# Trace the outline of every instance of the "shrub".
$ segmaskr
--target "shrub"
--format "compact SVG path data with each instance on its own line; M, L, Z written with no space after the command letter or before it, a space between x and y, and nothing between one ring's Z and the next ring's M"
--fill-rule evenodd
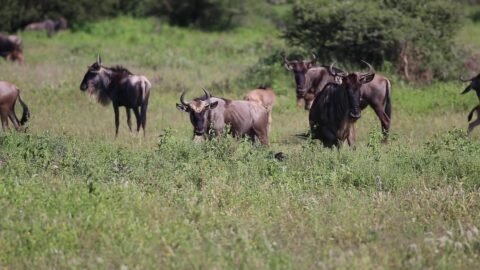
M316 0L318 1L298 1L293 8L293 19L285 31L284 36L291 45L302 46L309 50L314 51L325 60L338 59L343 62L357 63L362 59L366 59L376 65L380 65L387 61L395 64L397 70L409 80L430 80L434 78L446 79L455 67L451 63L455 55L452 45L455 32L460 27L461 15L457 4L450 0L419 1L409 0L405 1L395 0L333 1Z

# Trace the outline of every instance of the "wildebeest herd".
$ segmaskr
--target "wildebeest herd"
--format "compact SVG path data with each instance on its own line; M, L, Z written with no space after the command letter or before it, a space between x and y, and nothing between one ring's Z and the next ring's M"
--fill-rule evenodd
M391 120L391 83L389 79L375 72L374 68L367 62L362 61L368 68L368 72L346 72L334 66L334 64L316 66L316 59L314 54L312 60L290 60L283 55L283 66L294 74L296 88L297 106L302 107L309 111L310 135L312 139L318 139L327 147L339 146L346 140L351 147L355 143L355 123L361 116L361 111L368 106L372 107L381 124L385 142L388 138ZM180 103L176 104L177 109L188 113L193 127L193 140L198 141L218 136L227 131L235 137L246 137L255 142L256 138L264 145L269 145L269 134L272 121L272 111L276 101L275 91L267 87L259 87L245 94L244 100L234 100L213 96L207 89L203 88L204 95L188 101L185 100L186 90L180 95ZM107 67L103 65L99 54L96 61L89 66L80 85L80 91L86 91L96 98L100 104L105 105L112 103L115 116L115 136L118 136L119 122L119 107L125 107L128 127L132 132L131 111L135 114L137 133L142 128L145 136L148 102L152 85L145 76L133 74L122 66ZM20 96L20 90L13 84L1 81L0 86L0 113L3 131L8 127L8 118L12 122L16 130L20 130L30 117L30 110ZM23 63L22 40L17 36L0 34L0 55L7 60ZM59 30L66 28L66 21L61 19L57 21L49 20L28 25L26 30L45 30L49 36ZM474 88L480 100L480 74L468 80L461 78L463 82L471 82L462 93L463 95ZM472 109L468 116L470 122L475 111L479 117L470 123L468 129L469 134L480 122L480 104ZM20 119L15 115L15 106L17 99L24 110Z

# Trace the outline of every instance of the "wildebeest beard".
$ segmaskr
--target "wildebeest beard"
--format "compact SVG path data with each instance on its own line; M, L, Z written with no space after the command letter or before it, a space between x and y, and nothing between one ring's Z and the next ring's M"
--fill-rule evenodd
M110 104L111 100L111 96L112 92L116 90L120 85L121 80L126 77L133 74L128 70L121 66L117 66L109 68L104 68L108 71L105 73L100 75L100 82L101 80L100 86L89 90L90 95L94 97L100 105L106 106Z

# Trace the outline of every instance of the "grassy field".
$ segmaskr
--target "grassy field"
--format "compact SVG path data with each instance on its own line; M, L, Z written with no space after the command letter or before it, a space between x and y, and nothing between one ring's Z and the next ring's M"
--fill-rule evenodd
M242 27L229 32L207 32L170 27L152 19L119 18L89 25L80 31L62 33L50 39L39 33L22 33L27 60L22 66L0 61L0 79L12 82L22 89L22 95L33 113L26 134L12 132L0 133L0 219L0 269L61 269L65 268L176 269L322 269L423 268L474 269L480 262L480 156L479 130L469 138L466 134L466 114L478 101L474 94L459 96L464 86L458 82L437 83L429 86L411 86L393 77L393 107L392 138L386 146L380 143L380 124L371 110L366 111L357 126L357 150L353 151L344 146L340 151L324 149L318 142L301 139L294 135L308 131L308 112L295 107L294 79L279 64L274 67L273 86L278 95L278 104L274 109L270 149L226 138L200 144L190 142L192 130L187 115L175 109L181 90L189 89L189 98L201 95L201 87L206 86L215 94L231 98L241 98L247 89L257 87L249 74L260 59L285 46L278 31L269 24ZM123 110L119 137L114 140L113 108L99 105L78 89L87 67L94 62L97 52L101 53L105 66L122 64L135 73L147 75L153 85L148 114L146 138L128 131ZM465 32L479 26L471 22L459 35L459 40L466 40L474 47L480 44ZM280 150L288 156L284 162L277 162L272 155Z

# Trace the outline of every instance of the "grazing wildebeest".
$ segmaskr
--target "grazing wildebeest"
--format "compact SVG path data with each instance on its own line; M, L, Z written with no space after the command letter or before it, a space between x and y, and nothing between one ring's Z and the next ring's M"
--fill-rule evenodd
M267 128L268 122L268 117L267 110L261 105L257 103L243 100L230 100L211 96L207 90L203 89L205 94L202 98L197 98L187 103L184 99L186 92L184 91L180 98L180 103L175 104L177 108L182 111L188 112L190 116L190 120L194 128L193 133L193 141L202 140L211 136L218 136L222 134L226 126L230 125L230 131L234 137L241 137L248 136L254 143L256 135L262 145L269 145Z
M276 100L276 96L274 92L271 88L263 87L258 87L260 88L256 89L250 91L245 95L244 100L255 102L261 105L266 108L268 115L268 132L270 132L270 128L272 120L272 111L273 107L275 104Z
M46 31L49 37L61 30L67 29L68 25L67 24L67 20L63 17L56 20L47 19L47 20L41 22L37 22L28 24L25 28L25 30L30 31Z
M330 67L330 72L336 76L342 77L342 84L330 83L325 86L323 90L319 92L315 99L309 112L310 130L313 139L320 139L326 148L334 146L339 147L341 142L347 140L349 145L353 146L355 139L355 123L361 116L360 99L361 93L360 89L362 84L368 83L374 79L375 73L372 66L365 62L369 67L368 73L336 73L333 69L333 63Z
M391 84L389 79L381 75L376 74L371 82L361 85L361 95L360 106L362 110L369 106L373 109L381 123L382 131L385 140L387 139L391 121L391 98L390 100ZM335 82L342 83L337 79L342 78L330 73L330 69L322 67L314 68L307 71L305 75L305 88L303 91L305 94L305 108L310 109L314 100L316 95L324 88L326 84ZM332 69L337 74L342 74L342 71L338 69Z
M0 56L4 57L7 60L16 61L20 63L23 63L23 59L22 41L20 37L13 35L6 35L0 34Z
M14 85L10 83L4 81L0 81L0 113L2 125L2 129L4 130L8 128L8 117L11 120L16 130L19 131L23 125L27 122L30 116L29 110L27 106L21 98L20 94L20 90ZM15 113L15 104L18 99L22 107L23 111L21 120L18 119Z
M127 122L128 126L131 132L131 115L130 110L132 109L135 115L137 123L137 133L142 126L145 137L146 117L151 84L145 76L132 74L131 72L121 66L109 67L102 66L102 60L98 54L96 62L89 66L87 71L81 83L80 88L83 91L89 90L89 93L96 97L98 102L103 105L108 105L111 101L113 105L115 116L115 128L116 126L115 136L118 136L119 120L119 106L126 106Z
M477 96L480 101L480 74L479 74L467 80L460 76L460 80L464 82L470 82L470 83L464 90L461 94L465 94L472 90L472 89L476 91ZM480 105L475 106L468 115L468 121L472 121L471 120L475 111L477 112L477 119L469 124L468 131L469 135L475 127L479 125L480 125Z

